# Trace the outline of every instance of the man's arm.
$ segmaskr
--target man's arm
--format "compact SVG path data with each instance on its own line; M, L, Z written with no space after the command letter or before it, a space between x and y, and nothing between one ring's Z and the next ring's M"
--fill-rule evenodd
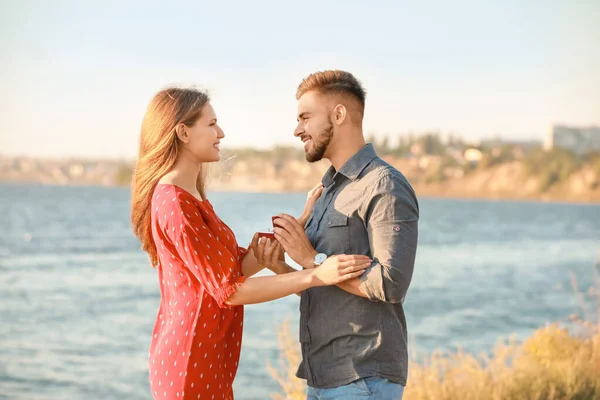
M361 290L360 286L360 282L359 278L354 278L338 284L336 286L352 294L362 297L367 298L367 294ZM314 268L312 264L306 263L302 266L303 269ZM292 268L292 270L296 270ZM292 267L287 266L290 268Z
M338 284L337 285L337 286L347 292L361 297L368 298L367 294L361 289L360 281L359 278L354 278Z
M352 294L372 300L393 303L398 303L403 301L411 281L414 267L418 237L418 220L419 216L418 203L413 190L402 177L386 173L375 186L368 204L365 217L373 262L363 275L337 285L342 289Z

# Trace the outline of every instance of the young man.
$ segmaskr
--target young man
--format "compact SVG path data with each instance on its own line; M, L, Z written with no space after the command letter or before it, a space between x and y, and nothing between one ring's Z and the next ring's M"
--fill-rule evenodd
M419 208L415 193L404 175L377 156L371 144L365 144L362 127L365 104L365 91L359 81L350 73L336 70L313 73L303 80L297 89L298 109L298 124L294 134L303 141L307 161L314 162L327 158L332 165L322 179L323 190L304 228L292 217L284 214L276 222L282 227L275 229L276 237L290 257L304 268L318 267L327 257L337 254L361 254L370 256L373 262L363 275L335 286L314 288L304 291L301 296L300 338L303 357L296 376L308 380L308 400L343 399L401 399L407 377L408 354L407 349L407 329L403 303L412 277L417 245Z

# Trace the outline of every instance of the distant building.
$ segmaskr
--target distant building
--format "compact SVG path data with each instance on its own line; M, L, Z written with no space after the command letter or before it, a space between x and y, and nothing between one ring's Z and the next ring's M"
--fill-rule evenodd
M582 154L591 151L600 151L600 127L596 126L582 127L577 127L562 125L554 125L551 130L544 144L544 149L548 151L556 147L562 148L572 151L577 154Z
M477 163L482 160L483 156L483 154L480 150L473 148L469 148L465 151L464 156L464 158L467 162L476 164Z

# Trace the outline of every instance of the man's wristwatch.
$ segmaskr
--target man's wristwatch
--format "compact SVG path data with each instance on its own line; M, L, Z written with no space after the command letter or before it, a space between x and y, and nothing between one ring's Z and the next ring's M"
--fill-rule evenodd
M316 267L320 266L324 261L328 258L326 254L322 253L319 253L315 255L313 261L313 266Z

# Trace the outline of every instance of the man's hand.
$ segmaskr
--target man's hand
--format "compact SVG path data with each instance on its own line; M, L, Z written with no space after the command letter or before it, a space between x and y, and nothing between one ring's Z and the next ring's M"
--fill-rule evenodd
M273 229L277 240L292 259L304 268L314 268L313 261L314 257L317 253L310 243L302 225L293 217L287 214L280 214L278 219L273 222L278 226Z

